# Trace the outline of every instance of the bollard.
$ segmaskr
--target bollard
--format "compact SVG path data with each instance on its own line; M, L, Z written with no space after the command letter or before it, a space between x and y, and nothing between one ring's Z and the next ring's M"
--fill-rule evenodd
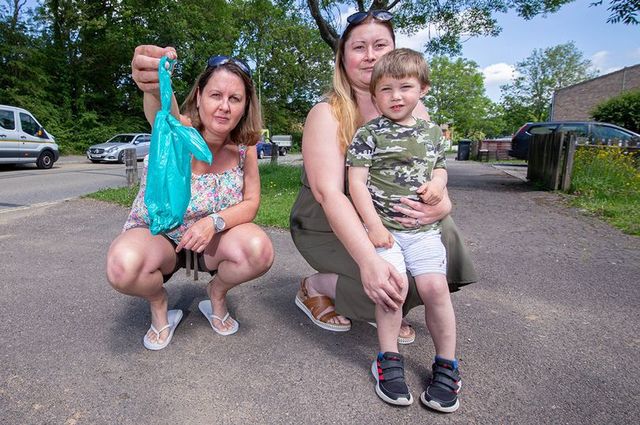
M270 160L271 165L277 165L278 163L278 158L279 154L278 145L272 141L270 142L271 146L271 162Z
M137 158L136 149L124 149L124 154L127 185L130 187L135 186L138 182Z

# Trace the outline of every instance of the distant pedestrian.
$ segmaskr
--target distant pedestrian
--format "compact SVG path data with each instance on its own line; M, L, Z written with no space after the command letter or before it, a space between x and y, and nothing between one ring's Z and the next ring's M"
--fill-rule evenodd
M226 296L229 289L266 273L273 261L273 249L270 239L260 227L252 223L259 207L260 189L256 148L262 125L260 110L248 65L238 59L225 56L211 56L184 103L181 118L174 98L172 113L183 122L190 122L202 135L215 159L211 165L192 158L191 197L182 225L164 234L152 235L149 229L149 216L144 202L146 173L142 174L140 190L121 234L112 242L107 258L107 276L110 283L119 292L144 298L150 302L152 325L143 338L144 346L151 350L160 350L168 345L182 316L182 310L168 310L169 301L164 285L179 268L186 267L190 255L194 256L195 269L214 275L207 287L208 298L198 304L214 331L222 335L230 335L238 331L238 322L231 317L226 305ZM160 58L166 55L174 60L177 56L174 49L154 46L137 46L132 62L133 78L144 93L144 112L151 125L160 107L158 73Z

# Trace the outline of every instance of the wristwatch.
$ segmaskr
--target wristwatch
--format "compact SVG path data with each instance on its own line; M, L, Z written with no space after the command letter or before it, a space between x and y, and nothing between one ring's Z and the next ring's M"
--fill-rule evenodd
M210 215L213 221L213 225L216 233L222 232L225 228L226 224L224 220L221 216L216 213L214 213Z

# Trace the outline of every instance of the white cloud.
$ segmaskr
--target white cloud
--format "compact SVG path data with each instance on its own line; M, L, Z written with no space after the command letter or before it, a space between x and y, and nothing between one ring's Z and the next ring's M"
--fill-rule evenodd
M514 66L506 63L497 63L488 66L480 70L484 74L485 85L502 85L510 82L517 76L517 72Z
M590 59L592 63L592 68L601 73L607 73L603 71L607 68L607 64L610 55L608 51L601 50L597 52L592 55Z
M414 34L408 35L396 31L396 46L398 47L409 48L420 52L424 52L424 46L429 40L431 35L437 34L437 29L434 25L430 25L427 27L422 29Z
M496 103L500 100L501 93L500 86L512 82L519 74L513 65L501 62L502 63L496 63L480 69L484 77L486 95Z

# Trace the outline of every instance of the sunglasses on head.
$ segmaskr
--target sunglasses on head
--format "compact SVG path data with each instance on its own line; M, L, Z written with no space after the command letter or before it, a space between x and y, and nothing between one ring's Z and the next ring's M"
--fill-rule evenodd
M370 16L377 20L385 22L393 19L393 14L386 10L371 10L367 12L357 12L347 17L347 21L349 25L356 25L364 21L366 18Z
M235 65L244 73L251 79L251 72L249 66L243 61L239 59L228 56L222 55L211 56L207 61L207 67L214 68L221 66L228 63L231 63Z

